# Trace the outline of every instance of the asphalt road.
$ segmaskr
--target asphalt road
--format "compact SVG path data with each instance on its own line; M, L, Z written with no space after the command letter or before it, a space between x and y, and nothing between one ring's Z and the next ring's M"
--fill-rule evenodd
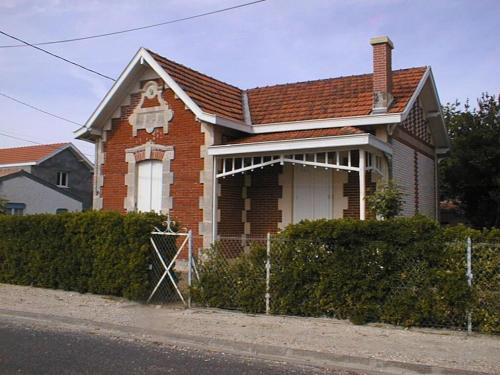
M282 363L259 361L221 353L204 352L140 342L83 333L46 330L0 321L0 374L198 374L318 374L333 373L313 368L297 367Z

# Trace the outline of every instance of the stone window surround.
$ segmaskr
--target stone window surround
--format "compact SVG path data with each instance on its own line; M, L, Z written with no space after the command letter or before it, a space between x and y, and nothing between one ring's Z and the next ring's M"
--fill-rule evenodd
M127 212L132 212L136 211L137 197L137 163L147 160L158 160L162 161L162 191L161 214L168 214L172 206L172 198L170 195L170 186L173 182L173 172L171 172L171 162L174 158L174 146L167 146L158 144L148 141L146 144L125 150L125 159L128 165L128 172L125 176L125 184L127 187L127 195L124 200L124 207Z

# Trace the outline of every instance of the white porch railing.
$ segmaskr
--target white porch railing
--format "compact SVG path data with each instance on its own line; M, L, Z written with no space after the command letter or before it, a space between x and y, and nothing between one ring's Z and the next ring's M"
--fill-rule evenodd
M305 153L286 153L264 156L233 156L220 158L221 165L217 168L216 178L222 178L237 174L264 168L271 165L288 163L328 169L344 170L348 172L359 172L361 169L360 161L363 150L348 150L344 151L337 151ZM366 160L365 171L374 171L383 177L383 169L382 156L370 152L366 152ZM360 155L357 165L353 163L353 151L358 151Z

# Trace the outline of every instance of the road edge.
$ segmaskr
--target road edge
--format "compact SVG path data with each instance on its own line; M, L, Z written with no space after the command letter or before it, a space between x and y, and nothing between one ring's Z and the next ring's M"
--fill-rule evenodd
M205 351L229 353L235 355L257 359L276 361L308 366L341 370L360 372L376 375L383 374L438 374L471 375L485 374L489 373L420 364L402 362L398 361L388 361L372 358L343 355L270 345L241 342L217 338L181 334L155 330L140 327L128 326L65 316L5 309L0 309L0 317L35 322L56 323L63 326L76 327L94 333L97 328L103 335L107 331L119 336L125 335L131 335L140 340L152 342L161 341L164 345L179 346Z

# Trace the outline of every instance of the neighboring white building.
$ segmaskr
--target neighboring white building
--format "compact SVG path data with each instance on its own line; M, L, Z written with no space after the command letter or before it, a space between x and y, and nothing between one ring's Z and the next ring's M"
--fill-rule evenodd
M72 193L63 190L23 170L14 170L0 170L0 197L7 200L7 214L18 215L45 213L55 213L71 211L82 211L83 205L81 200Z

